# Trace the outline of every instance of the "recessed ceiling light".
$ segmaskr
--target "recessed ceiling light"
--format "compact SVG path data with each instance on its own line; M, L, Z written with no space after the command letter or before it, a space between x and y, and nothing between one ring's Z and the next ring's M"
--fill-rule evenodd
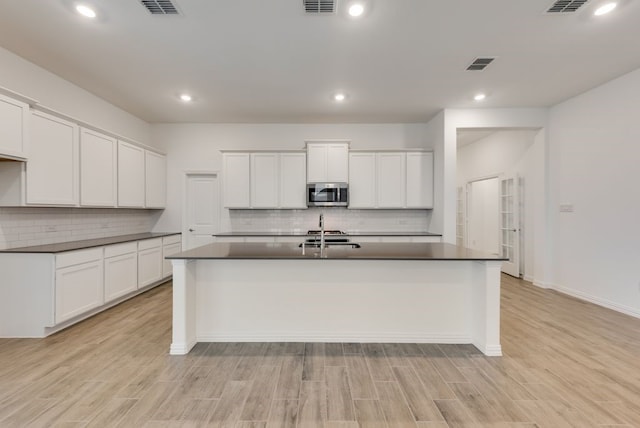
M350 16L355 17L359 17L363 14L364 10L364 6L360 3L354 3L349 7L348 12Z
M486 94L483 93L479 93L475 95L474 98L475 101L481 101L485 99L486 98Z
M346 100L346 95L343 93L336 93L333 97L334 101L338 102L342 102Z
M603 5L596 9L594 13L595 16L600 16L606 14L610 12L616 8L617 4L616 2L611 2Z
M180 99L184 102L188 102L192 101L192 96L188 94L185 93L180 95Z
M77 4L75 10L80 14L88 18L95 18L97 15L95 11L90 7L82 4Z

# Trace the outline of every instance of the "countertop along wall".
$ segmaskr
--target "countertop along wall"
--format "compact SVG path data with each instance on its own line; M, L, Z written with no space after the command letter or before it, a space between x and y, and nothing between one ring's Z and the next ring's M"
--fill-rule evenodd
M314 140L349 140L351 149L361 150L408 149L412 148L431 149L428 132L428 126L424 124L156 124L151 126L151 135L157 147L167 153L168 165L168 205L156 226L155 230L181 230L182 205L185 181L185 171L217 171L222 173L222 157L219 150L305 150L305 141ZM376 217L378 215L387 230L388 216L393 216L394 210L383 210L379 212L372 211L366 214L367 218L366 227L376 228ZM232 226L229 210L223 209L222 214L220 231L230 231ZM295 210L281 210L276 213L279 217L296 216ZM419 210L417 215L430 217L431 211ZM359 215L345 209L345 215ZM429 227L428 218L423 223L425 227ZM428 230L438 234L440 230ZM255 230L255 226L251 224L251 230ZM256 214L257 218L265 214Z

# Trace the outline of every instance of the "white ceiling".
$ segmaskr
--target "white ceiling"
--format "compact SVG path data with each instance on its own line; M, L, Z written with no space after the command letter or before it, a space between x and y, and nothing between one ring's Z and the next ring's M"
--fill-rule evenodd
M150 122L425 122L441 109L478 107L471 97L479 90L489 94L482 107L537 107L550 106L640 67L640 0L623 0L614 12L598 19L592 16L593 9L601 0L591 0L576 13L559 16L544 14L552 0L368 0L372 8L366 17L356 21L345 17L346 0L338 0L339 13L328 16L305 16L301 0L173 0L182 12L181 16L151 16L138 0L84 0L98 9L100 18L91 22L72 12L74 0L0 0L0 45ZM497 60L483 72L466 72L465 67L477 56L497 56ZM330 97L337 89L346 91L350 98L343 104L335 104ZM180 91L190 91L196 100L188 106L176 101Z

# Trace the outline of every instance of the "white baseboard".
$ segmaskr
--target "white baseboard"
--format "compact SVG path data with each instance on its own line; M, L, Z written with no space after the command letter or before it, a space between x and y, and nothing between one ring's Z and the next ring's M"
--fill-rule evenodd
M524 275L523 280L525 280L525 281L533 283L534 281L534 277L529 275Z
M640 310L613 302L611 301L576 290L556 284L549 284L550 288L567 295L613 310L636 318L640 318Z
M170 351L169 354L172 355L184 355L188 354L193 347L194 347L197 342L193 341L195 342L189 343L182 343L176 344L172 343L170 347Z
M470 344L472 341L470 336L453 334L449 335L431 334L397 333L384 333L380 334L372 333L350 333L320 332L297 332L259 333L249 334L217 334L213 333L197 335L197 342L338 342L349 343L353 342L358 343L429 343L452 344Z
M500 345L489 345L491 346L487 346L483 353L487 356L502 356L502 350Z
M538 281L534 279L532 282L534 286L545 289L552 289L554 288L552 284L548 282Z

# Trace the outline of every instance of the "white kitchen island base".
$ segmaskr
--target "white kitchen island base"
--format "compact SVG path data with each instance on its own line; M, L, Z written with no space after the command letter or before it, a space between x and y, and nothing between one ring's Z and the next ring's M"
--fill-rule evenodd
M487 356L501 356L500 335L500 260L353 260L331 259L173 259L173 340L170 353L176 355L186 354L198 342L379 342L442 343L473 344Z

